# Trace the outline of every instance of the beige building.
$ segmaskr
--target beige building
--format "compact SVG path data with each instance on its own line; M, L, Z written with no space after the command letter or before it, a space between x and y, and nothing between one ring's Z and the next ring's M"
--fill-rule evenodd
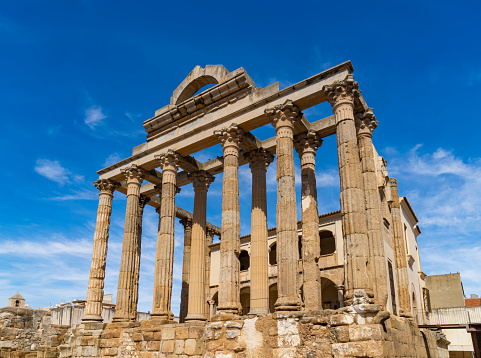
M344 306L343 298L345 285L345 273L344 266L345 260L341 216L339 211L319 215L320 256L317 263L321 278L322 298L322 309L336 309ZM417 240L421 231L418 224L418 220L409 202L406 197L401 197L400 202L403 242L405 246L411 308L410 313L417 322L424 323L425 309L429 309L429 302L426 291L425 275L421 268L420 258ZM390 288L388 293L389 301L387 308L390 312L397 314L399 305L399 299L396 293L397 280L394 271L394 255L392 231L392 216L389 202L392 198L390 192L381 191L380 196L382 203L382 208L381 212L383 225L385 262L387 272L385 285ZM251 260L252 247L251 242L251 235L246 235L240 238L240 252L239 256L240 270L240 298L243 314L248 314L250 310ZM274 304L278 297L277 292L277 256L276 227L268 230L269 284L269 312L275 312ZM210 315L215 315L218 302L218 292L220 268L220 242L210 245L211 260L209 297ZM302 230L302 222L298 221L299 270L299 297L304 303L303 292ZM382 182L389 180L384 159L375 152L378 176L378 185L382 187Z

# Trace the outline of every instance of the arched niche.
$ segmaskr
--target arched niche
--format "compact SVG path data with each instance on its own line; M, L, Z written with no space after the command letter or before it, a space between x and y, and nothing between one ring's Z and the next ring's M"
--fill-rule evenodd
M171 100L171 105L177 105L192 97L198 90L207 85L220 83L222 80L229 72L223 65L207 65L206 67L196 66L189 74L174 91Z

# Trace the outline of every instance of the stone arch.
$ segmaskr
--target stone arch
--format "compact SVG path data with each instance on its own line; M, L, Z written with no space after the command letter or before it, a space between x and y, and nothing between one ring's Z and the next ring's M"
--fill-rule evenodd
M246 315L249 313L250 309L250 286L246 286L246 287L241 288L240 293L240 301L242 308L242 315Z
M322 303L323 309L336 309L340 307L340 303L338 297L338 291L334 282L329 279L325 277L321 277Z
M275 311L275 304L278 298L277 281L269 286L269 311L270 313L274 313Z
M174 91L171 100L171 105L177 105L192 97L199 89L209 84L217 84L223 81L221 80L230 72L222 65L207 65L206 67L196 66L189 74Z
M240 270L242 271L246 271L249 269L250 265L250 257L248 251L244 250L242 250L239 255L238 258L240 265Z

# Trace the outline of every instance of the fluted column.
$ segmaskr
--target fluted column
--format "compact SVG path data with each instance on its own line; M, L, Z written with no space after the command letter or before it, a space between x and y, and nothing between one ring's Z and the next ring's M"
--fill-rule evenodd
M135 263L134 278L133 301L133 316L137 318L137 309L139 294L139 285L140 271L141 251L142 227L143 213L145 206L150 200L148 196L141 195L139 199L138 216L137 222L138 228L138 236L137 241L135 245Z
M210 311L210 307L209 303L210 297L210 290L211 256L211 252L210 245L212 245L214 236L214 231L210 229L206 229L206 255L205 260L206 264L205 277L205 313L208 320L211 316Z
M411 316L411 304L409 290L409 285L406 250L405 248L404 227L401 218L401 212L397 181L395 178L390 178L389 183L392 201L391 206L392 224L392 228L394 247L395 265L399 302L400 314L406 316Z
M316 151L323 142L314 131L310 131L296 136L295 147L300 157L302 186L301 193L302 227L302 252L304 305L306 311L322 309L322 295L320 271L317 263L321 254L320 249L319 222L316 181L315 164Z
M183 258L182 279L181 298L179 318L180 323L185 322L185 317L187 316L188 308L189 286L189 278L190 264L191 250L192 228L192 220L188 218L184 218L179 221L184 226L184 237Z
M132 163L132 166L124 171L127 182L127 204L125 220L124 233L121 260L115 314L113 320L115 322L121 322L136 321L135 294L134 295L135 285L135 266L137 254L139 233L138 218L140 191L141 184L143 180L143 170Z
M268 273L268 239L267 216L266 179L267 166L273 161L273 157L266 149L261 148L250 153L250 161L249 165L252 173L252 200L251 223L251 259L250 280L251 284L250 291L250 314L260 315L269 313L269 296Z
M378 122L372 112L370 108L368 111L356 114L356 128L360 155L364 194L367 225L367 233L369 241L372 282L373 284L374 301L383 309L386 307L388 298L387 271L387 265L384 250L383 229L383 225L381 209L381 201L377 183L376 166L374 155L374 148L372 142L372 132L377 126Z
M240 146L239 145L243 131L234 124L228 128L214 132L222 144L224 155L224 166L222 192L222 238L220 246L220 269L219 292L219 302L217 310L221 314L237 314L241 311L239 281L240 267L238 256L240 253L240 219L239 196L238 165Z
M177 191L176 182L178 163L180 156L176 153L170 150L167 153L154 157L159 160L159 164L162 170L162 194L160 216L160 230L158 231L154 280L154 288L153 307L151 315L152 319L157 320L170 320L174 317L171 311L171 301L173 274L173 265L175 237L175 196Z
M361 169L354 117L354 98L360 94L358 83L354 81L351 74L344 81L337 81L331 85L324 86L323 90L333 108L336 120L336 131L338 160L340 180L340 198L343 234L345 239L345 264L346 302L350 304L354 296L363 297L372 296L372 289L369 256L369 244L367 233L363 187Z
M100 190L96 226L94 236L93 248L91 266L88 285L87 299L85 311L85 315L82 319L83 322L102 322L102 307L104 282L109 233L110 220L112 209L112 205L113 193L117 184L109 180L104 179L100 179L93 183L96 188Z
M207 319L205 309L205 305L206 299L205 295L206 253L206 225L207 191L210 183L214 181L214 177L205 171L191 173L195 195L194 201L191 260L190 267L188 313L185 321L204 321Z
M275 128L276 134L276 149L277 207L276 218L278 277L278 299L275 305L276 311L295 311L300 310L301 304L298 293L298 262L299 258L298 247L297 218L295 183L295 175L293 151L293 137L294 123L302 118L302 112L288 99L284 104L276 106L272 109L265 110Z

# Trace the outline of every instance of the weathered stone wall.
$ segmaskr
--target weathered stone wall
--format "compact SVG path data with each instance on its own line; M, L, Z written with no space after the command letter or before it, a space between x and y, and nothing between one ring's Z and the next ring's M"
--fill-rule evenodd
M197 358L258 357L276 358L285 357L404 357L439 358L448 357L447 344L449 344L441 333L418 328L412 319L392 316L386 311L379 312L366 310L362 312L367 306L361 305L334 310L300 312L285 314L271 314L257 317L247 316L226 321L217 321L205 323L181 323L160 325L150 321L143 321L139 327L119 322L110 324L92 323L71 327L46 324L37 331L38 346L36 354L33 349L27 350L19 344L21 333L7 336L3 330L2 341L16 342L14 346L0 350L0 357L36 357L40 358L57 357L107 357L180 358L193 357Z

